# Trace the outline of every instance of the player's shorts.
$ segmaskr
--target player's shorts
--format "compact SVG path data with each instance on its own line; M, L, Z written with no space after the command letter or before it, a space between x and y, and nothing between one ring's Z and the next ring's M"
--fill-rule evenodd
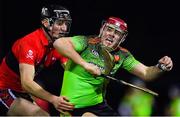
M80 116L86 112L90 112L98 116L120 116L118 112L114 111L106 102L103 102L96 105L92 106L90 106L85 108L81 108L75 109L71 112L69 113L73 116Z
M25 99L31 102L33 102L33 100L29 94L25 93L17 92L13 90L9 89L0 89L0 105L5 108L2 110L6 110L6 113L8 111L11 105L15 99L20 97Z

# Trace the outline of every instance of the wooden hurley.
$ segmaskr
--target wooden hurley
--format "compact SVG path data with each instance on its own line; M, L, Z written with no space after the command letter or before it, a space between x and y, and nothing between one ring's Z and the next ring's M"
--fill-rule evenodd
M153 95L158 96L159 94L146 88L137 86L130 83L128 83L122 80L119 80L113 77L104 75L103 76L107 78L118 82L125 85L138 89Z

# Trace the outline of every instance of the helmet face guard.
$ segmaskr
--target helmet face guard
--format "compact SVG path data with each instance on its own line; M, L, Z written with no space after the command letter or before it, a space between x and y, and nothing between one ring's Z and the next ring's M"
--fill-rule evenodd
M102 29L100 33L99 37L102 37L102 34L105 29L105 28L109 27L115 29L115 30L120 32L122 35L123 36L119 38L117 42L116 42L112 48L109 49L111 50L115 50L125 39L128 33L127 29L127 25L122 19L114 17L109 17L107 21L105 21L102 27Z
M48 26L44 26L44 25L42 26L46 29L45 30L48 34L49 35L50 35L48 31L50 31L50 27L51 27L56 23L61 25L61 24L65 23L67 26L67 31L59 34L59 37L65 36L69 34L72 20L70 14L69 10L68 10L65 8L61 6L55 5L51 5L48 7L43 7L41 13L41 20L45 20L44 19L48 20L48 24L49 24ZM52 38L51 35L50 37Z

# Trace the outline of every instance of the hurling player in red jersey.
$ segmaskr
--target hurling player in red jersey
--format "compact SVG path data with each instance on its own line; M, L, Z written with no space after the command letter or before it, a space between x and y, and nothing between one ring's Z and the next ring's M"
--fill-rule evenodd
M41 21L42 27L36 30L17 40L13 45L9 53L4 58L0 66L0 104L4 106L5 109L7 109L7 115L43 115L48 116L49 114L45 111L35 104L31 96L40 98L48 102L53 104L56 109L60 112L64 110L72 110L75 106L69 103L67 98L63 96L57 96L50 93L42 88L39 84L34 81L34 77L45 67L52 65L56 60L60 60L63 65L67 60L66 58L61 55L54 49L52 45L54 41L58 38L65 36L69 33L69 29L71 24L71 19L69 11L65 8L58 5L50 5L42 8L41 13Z

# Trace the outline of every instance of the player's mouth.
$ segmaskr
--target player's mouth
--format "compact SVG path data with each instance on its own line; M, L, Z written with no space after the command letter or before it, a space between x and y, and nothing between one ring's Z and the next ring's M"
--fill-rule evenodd
M113 43L113 39L111 38L107 38L106 37L105 42L109 45Z

